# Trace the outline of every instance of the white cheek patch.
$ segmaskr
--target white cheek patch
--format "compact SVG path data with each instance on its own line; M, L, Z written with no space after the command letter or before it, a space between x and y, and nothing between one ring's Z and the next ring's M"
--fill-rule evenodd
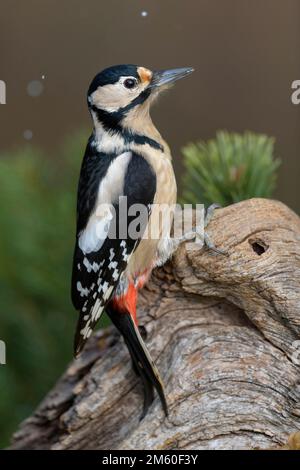
M139 95L142 90L139 86L133 89L129 89L124 86L124 80L130 77L120 77L119 81L113 84L109 84L99 87L91 94L90 99L90 103L100 109L104 109L109 112L115 112L124 107L128 105L133 99Z

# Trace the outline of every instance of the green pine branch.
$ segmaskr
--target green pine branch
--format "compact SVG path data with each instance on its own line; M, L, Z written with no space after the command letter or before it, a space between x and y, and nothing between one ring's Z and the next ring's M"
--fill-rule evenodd
M274 139L268 136L246 132L242 135L223 131L218 131L216 138L206 142L190 143L183 148L185 172L183 179L183 194L181 202L186 203L202 203L206 205L217 202L223 206L254 197L262 197L267 198L271 196L275 188L277 176L277 171L281 160L274 158Z

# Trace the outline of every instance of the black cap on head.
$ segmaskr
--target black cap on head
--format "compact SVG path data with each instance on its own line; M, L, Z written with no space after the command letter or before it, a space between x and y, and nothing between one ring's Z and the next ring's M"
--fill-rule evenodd
M138 65L126 64L128 65L119 65L110 67L105 69L101 72L96 75L92 81L89 87L88 92L88 96L94 92L99 86L103 86L116 83L122 76L132 76L139 79L139 76L137 71Z

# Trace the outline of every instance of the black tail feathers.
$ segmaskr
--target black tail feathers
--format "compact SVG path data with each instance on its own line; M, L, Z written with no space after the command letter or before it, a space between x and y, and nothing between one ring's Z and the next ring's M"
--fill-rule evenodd
M164 392L163 384L158 371L150 355L135 323L130 314L125 312L118 312L111 304L106 307L106 311L111 320L122 335L129 351L135 372L141 377L144 389L144 404L141 419L143 419L154 399L154 388L155 388L160 398L162 406L166 416L168 415L168 409Z

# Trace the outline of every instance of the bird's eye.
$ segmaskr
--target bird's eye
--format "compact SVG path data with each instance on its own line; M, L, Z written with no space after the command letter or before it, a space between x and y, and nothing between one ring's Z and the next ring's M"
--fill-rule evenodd
M136 85L136 80L133 78L127 78L124 82L124 86L129 89L131 89L135 87Z

